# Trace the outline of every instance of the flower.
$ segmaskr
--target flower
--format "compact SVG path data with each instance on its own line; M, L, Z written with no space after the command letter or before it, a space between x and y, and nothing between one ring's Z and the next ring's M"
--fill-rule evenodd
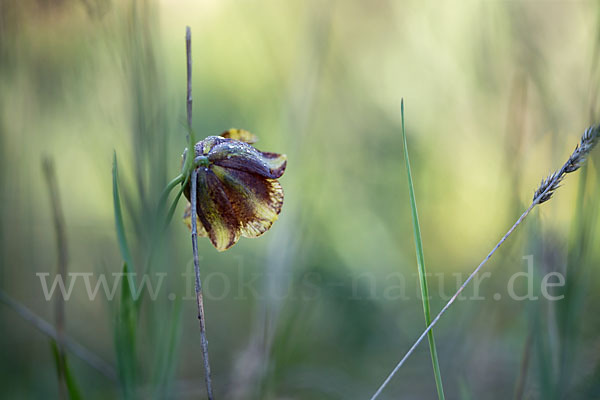
M283 204L283 190L277 179L283 175L287 161L286 155L259 151L249 144L256 142L256 137L247 131L238 129L231 129L218 136L210 136L194 145L194 164L197 169L197 228L199 236L208 237L218 251L226 250L235 244L241 236L252 238L260 236L270 228L280 212ZM184 221L191 229L191 207L188 203L184 216ZM185 197L190 200L190 183L184 189Z

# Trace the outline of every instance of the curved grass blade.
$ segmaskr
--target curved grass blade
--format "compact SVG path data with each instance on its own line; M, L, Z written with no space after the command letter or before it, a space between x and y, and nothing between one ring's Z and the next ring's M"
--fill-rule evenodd
M159 212L162 212L162 209L171 191L175 188L177 184L181 183L184 179L184 178L183 174L179 174L179 175L169 182L163 191L159 200L159 203L158 208Z
M167 228L169 224L172 219L174 213L182 194L185 187L187 183L188 179L186 178L183 182L180 188L177 193L175 198L171 204L167 213L163 226L163 230Z
M412 214L413 228L420 286L422 296L424 313L426 326L431 325L431 320L429 298L423 247L422 242L416 202L407 145L407 140L405 132L404 117L404 105L402 98L401 105L401 110L402 132L404 153L405 165L407 176L411 210ZM428 333L428 337L437 391L439 400L445 400L434 336L433 332L431 329Z

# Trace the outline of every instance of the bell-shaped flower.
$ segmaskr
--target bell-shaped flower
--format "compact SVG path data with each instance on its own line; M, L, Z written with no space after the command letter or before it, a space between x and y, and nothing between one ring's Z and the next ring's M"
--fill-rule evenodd
M197 227L198 235L208 237L218 251L226 250L235 244L241 236L252 238L260 236L271 227L281 210L284 197L281 185L277 180L283 174L286 167L287 159L285 155L260 151L249 144L256 142L256 137L245 130L231 129L218 136L210 136L196 144L194 150L194 162L197 167ZM191 228L191 208L189 204L184 215L184 222ZM190 200L190 181L184 189L185 196Z

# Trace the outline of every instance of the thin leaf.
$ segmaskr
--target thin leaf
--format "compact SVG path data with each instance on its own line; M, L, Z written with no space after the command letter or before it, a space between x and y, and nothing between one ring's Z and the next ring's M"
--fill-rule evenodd
M125 263L133 269L133 262L129 248L127 243L120 201L118 182L118 169L116 151L113 156L113 168L112 172L113 182L113 194L114 212L115 224L120 251Z
M51 340L50 342L55 361L56 367L60 378L61 374L61 369L64 374L64 380L68 395L70 400L78 400L82 399L81 393L76 383L70 368L68 364L66 355L62 354L59 350L57 344L55 340Z
M137 311L133 297L130 279L128 277L129 270L126 262L123 266L123 278L121 288L121 295L114 335L117 363L118 376L120 380L123 397L127 399L135 398L136 370L136 366L135 355Z
M187 184L187 179L184 181L170 207L166 216L163 226L163 230L167 228L172 218L175 211L177 205L180 199L186 184Z
M404 105L402 99L401 106L402 130L405 164L407 175L409 193L415 243L419 277L420 287L422 296L424 313L426 326L431 325L431 320L429 299L424 256L419 222L412 177L407 145L404 122ZM428 337L438 397L441 400L445 399L443 388L437 353L433 331L428 331Z
M157 351L156 372L154 381L157 385L154 394L154 398L159 399L163 399L167 397L172 382L175 364L175 356L177 351L181 329L181 317L182 301L180 296L175 300L171 314L171 318L168 323L167 327L168 331L165 340L161 340L165 345L162 351Z
M169 182L163 191L159 200L158 210L159 214L162 214L162 209L171 191L175 188L177 184L181 183L184 179L184 178L183 174L179 174L179 175Z

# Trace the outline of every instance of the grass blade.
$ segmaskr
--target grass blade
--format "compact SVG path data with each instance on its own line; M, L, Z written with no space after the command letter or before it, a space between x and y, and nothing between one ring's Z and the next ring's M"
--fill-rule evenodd
M164 340L161 341L164 345L160 351L157 351L155 376L153 381L157 383L154 391L153 398L157 400L167 398L171 388L176 365L176 354L178 349L181 330L182 300L179 296L175 302L170 313L172 317L168 320L167 331Z
M174 213L182 194L183 194L184 187L186 186L188 179L186 178L183 182L180 188L177 193L175 198L171 204L169 208L163 224L161 232L167 228L169 224L172 219Z
M405 165L407 176L411 210L412 214L413 228L420 286L422 296L424 313L426 326L431 325L431 319L429 299L424 256L419 222L412 177L407 145L404 122L404 105L402 99L401 106L402 132L404 153ZM438 397L441 400L445 399L443 388L437 353L433 331L431 330L427 333L430 349Z
M69 399L72 400L78 400L82 399L81 393L78 387L72 374L68 364L66 355L60 351L56 341L52 340L50 341L54 357L57 370L59 374L65 374L63 376Z
M113 195L114 211L115 225L117 233L117 237L121 254L127 266L133 269L133 262L129 248L127 243L123 219L121 208L118 184L118 169L116 151L113 155L113 168L112 172L113 182Z
M566 174L577 171L584 163L586 158L600 139L600 124L588 128L584 133L574 151L561 169L553 173L543 180L538 188L535 192L532 202L505 234L467 278L455 293L418 338L393 369L371 398L371 400L375 400L386 387L393 377L428 334L432 330L434 326L452 305L465 288L510 236L532 211L536 206L550 200L560 185Z
M57 274L66 278L67 274L68 258L68 249L64 215L60 199L57 175L52 158L46 157L42 163L42 170L45 176L52 210L56 239L56 244L58 257L57 264ZM66 394L69 390L65 381L68 373L64 370L66 359L64 352L65 314L65 299L59 296L55 299L55 323L57 335L57 339L55 343L56 350L59 354L56 358L58 371L59 385L59 393L61 398L65 398Z
M163 191L159 200L158 211L160 213L162 213L162 208L163 208L170 193L179 183L183 182L184 178L183 174L179 174L179 175L169 182Z
M116 321L114 335L118 374L123 394L123 398L128 399L135 398L136 368L135 358L136 330L137 316L135 302L132 295L131 282L128 275L129 269L125 262L123 268L123 278L121 284L121 296Z

